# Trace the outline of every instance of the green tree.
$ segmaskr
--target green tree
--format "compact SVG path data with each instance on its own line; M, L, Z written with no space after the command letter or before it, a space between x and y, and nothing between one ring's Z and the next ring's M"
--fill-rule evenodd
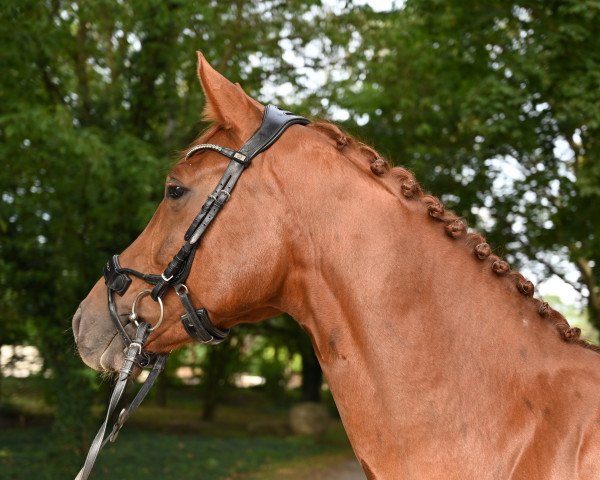
M304 41L296 31L308 36L312 27L301 15L319 2L292 2L157 0L110 1L8 0L1 3L0 39L3 74L0 80L0 155L4 164L0 180L1 281L2 336L0 342L26 340L39 346L47 369L52 372L54 398L57 404L55 430L66 450L80 450L90 441L86 427L94 377L76 356L70 328L70 316L98 276L107 257L129 245L147 221L162 193L163 177L175 153L200 132L201 91L197 83L194 51L200 48L216 67L257 97L264 81L295 83L294 67L284 59L282 41ZM8 338L9 327L19 338ZM20 332L18 324L28 326Z
M98 276L107 257L130 243L147 221L162 193L162 179L175 152L199 134L201 93L197 84L194 51L199 48L220 71L258 99L302 102L316 113L350 112L347 125L388 156L412 168L430 191L447 192L443 199L489 233L493 243L511 255L514 261L536 260L541 272L565 275L567 263L581 272L574 284L587 287L590 318L600 325L600 228L595 220L600 189L600 71L599 0L579 0L467 3L456 0L408 0L403 8L379 13L365 7L339 3L340 12L323 9L319 1L133 0L125 3L102 0L5 0L0 7L0 59L4 68L0 84L0 155L4 167L0 176L0 309L0 343L26 341L39 345L52 378L57 410L55 429L65 450L81 449L90 440L85 428L95 378L77 358L70 331L70 316ZM297 96L285 97L273 85L287 85ZM312 72L323 68L324 78Z
M264 373L270 373L273 380L281 382L285 381L285 370L289 371L294 362L292 360L295 355L299 355L299 371L301 375L300 394L300 401L320 402L323 374L319 363L312 346L310 338L300 325L288 313L250 327L245 333L260 337L258 353L263 371L256 372L266 377L267 383L267 389L271 388L275 391L284 389L285 385L275 385L269 386L269 375ZM272 350L276 353L265 362L265 350ZM280 350L283 355L277 355Z
M332 17L328 22L338 41L328 45L324 58L331 58L328 103L320 110L334 113L342 108L349 112L348 127L396 161L413 169L426 188L439 194L450 205L487 233L493 244L515 264L530 260L538 276L555 273L584 292L593 324L600 328L600 227L597 221L600 190L600 1L589 0L461 2L457 0L408 0L402 8L387 12L373 12L369 7L349 7L341 17ZM580 278L570 278L574 266Z

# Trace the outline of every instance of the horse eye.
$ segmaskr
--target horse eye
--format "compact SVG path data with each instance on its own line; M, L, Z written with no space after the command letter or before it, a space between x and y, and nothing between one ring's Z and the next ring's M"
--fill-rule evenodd
M188 190L185 188L178 185L168 185L166 189L166 196L172 199L177 199L183 196Z

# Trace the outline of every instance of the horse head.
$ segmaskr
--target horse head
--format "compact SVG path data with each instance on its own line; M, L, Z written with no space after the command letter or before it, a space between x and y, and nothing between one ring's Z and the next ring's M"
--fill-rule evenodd
M121 255L114 267L149 273L156 280L183 245L186 231L213 191L213 200L225 203L217 221L206 230L191 259L186 285L163 292L160 305L147 294L149 286L145 278L130 278L131 284L122 295L113 295L115 311L130 338L135 335L135 326L127 320L135 305L135 315L156 328L149 335L145 348L153 353L166 353L192 340L179 320L184 310L178 299L178 294L185 289L192 304L203 306L213 326L222 331L240 322L252 322L281 313L280 294L283 288L288 265L292 258L289 239L293 225L281 201L282 171L293 165L291 160L304 155L299 139L301 127L293 127L274 145L255 159L235 189L235 194L216 199L213 189L232 161L213 149L201 147L218 145L235 152L260 127L265 107L246 95L239 85L231 83L212 68L202 55L198 54L198 73L207 101L204 116L213 124L178 161L166 177L164 196L151 220L139 236ZM123 341L111 319L107 299L107 278L99 280L80 305L73 319L73 329L79 353L86 364L95 369L117 371L123 359ZM160 326L156 327L163 310L165 314Z

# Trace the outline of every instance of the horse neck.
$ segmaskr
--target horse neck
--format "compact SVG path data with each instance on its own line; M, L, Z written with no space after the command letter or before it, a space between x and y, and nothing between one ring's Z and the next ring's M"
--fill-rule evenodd
M390 186L374 176L356 172L351 165L334 175L325 168L311 176L305 176L298 192L286 191L293 221L289 227L293 234L293 265L301 267L291 271L282 305L310 330L323 361L341 348L335 338L343 336L357 345L373 340L378 346L388 341L406 357L430 350L459 353L466 348L506 345L547 342L550 349L562 344L553 325L539 317L536 304L518 292L513 284L492 273L488 262L478 261L471 248L446 235L441 224L427 214L427 209L418 201L408 201L396 195ZM444 338L444 346L434 343L437 337Z
M287 192L291 218L302 219L293 222L293 259L281 306L300 322L310 335L351 441L359 458L369 458L383 454L373 451L385 444L397 444L399 434L416 428L424 440L443 436L444 425L438 417L442 411L451 417L467 404L472 414L490 418L486 412L499 410L498 403L510 397L517 384L524 385L580 360L577 355L596 355L577 346L563 343L553 325L539 316L532 300L519 294L513 284L492 274L488 262L480 262L467 247L445 235L442 226L429 216L422 205L401 199L379 180L348 167L345 175L328 175L326 171L304 177L301 188ZM447 425L450 443L455 426ZM512 409L507 402L503 408Z
M508 350L531 343L531 348L538 349L545 345L551 350L563 343L552 325L540 318L532 301L518 293L513 285L493 274L487 263L481 262L465 247L446 235L440 224L428 216L425 209L418 205L408 205L383 188L365 188L364 184L355 189L346 184L339 206L325 205L321 201L302 234L296 232L295 265L302 265L302 275L294 275L292 291L285 308L306 327L311 335L325 368L341 359L359 355L371 367L385 370L393 358L402 365L416 358L430 367L439 360L438 370L449 368L454 359L471 363L464 353L479 354L478 363L495 362L491 367L501 368L505 359L484 352Z

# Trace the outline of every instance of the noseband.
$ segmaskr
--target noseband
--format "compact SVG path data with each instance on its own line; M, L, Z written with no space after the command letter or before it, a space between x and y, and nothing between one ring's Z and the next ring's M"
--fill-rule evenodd
M216 187L207 199L185 233L183 245L161 274L147 274L120 265L119 255L112 255L104 269L104 277L107 288L108 307L111 319L126 346L124 363L111 397L105 420L93 441L84 464L76 479L83 480L88 478L99 451L109 440L114 442L125 421L139 405L164 367L167 355L148 352L143 348L149 334L160 326L164 315L162 297L172 287L180 300L185 312L180 319L188 335L198 342L213 345L220 343L227 337L229 330L219 328L213 325L205 309L194 307L185 284L190 272L198 246L208 227L229 199L238 179L254 158L275 143L289 126L296 124L307 125L308 119L293 114L269 104L265 109L260 127L239 150L212 144L201 144L193 147L186 153L186 159L203 151L213 151L231 159ZM124 387L136 364L140 367L153 367L147 379L129 406L121 411L110 435L104 440L106 428L123 392ZM122 323L115 299L115 295L123 296L132 282L131 275L153 286L139 291L134 298L130 313L126 315L126 322ZM139 318L136 308L144 296L149 296L159 304L159 320L152 326ZM129 322L136 326L135 338L131 338L125 328Z

